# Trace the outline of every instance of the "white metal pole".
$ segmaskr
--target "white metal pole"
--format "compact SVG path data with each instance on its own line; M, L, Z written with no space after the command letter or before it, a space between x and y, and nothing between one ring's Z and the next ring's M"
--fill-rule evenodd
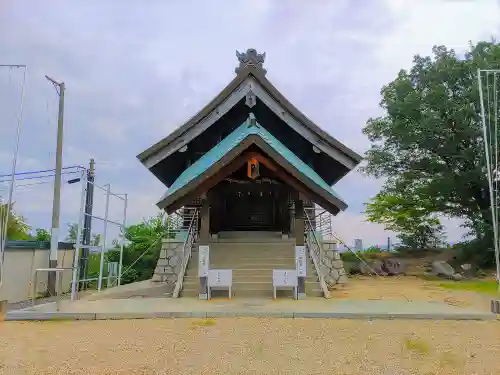
M127 211L128 200L128 196L126 193L124 196L124 204L123 223L122 228L123 232L120 247L119 267L118 272L118 280L117 285L121 285L121 281L123 262L123 254L125 238L126 225Z
M78 218L77 229L77 236L76 240L74 257L73 268L72 285L72 289L71 300L75 300L77 296L78 284L78 279L79 257L80 253L81 239L82 227L84 219L84 213L86 193L86 189L87 181L86 176L87 174L85 168L82 172L81 183L81 197L80 210Z
M3 285L4 263L4 254L7 240L8 224L10 212L12 205L13 194L15 187L15 178L17 162L23 118L24 106L25 89L27 69L26 65L0 65L3 66L8 66L10 69L14 67L20 67L24 68L23 79L21 89L21 94L19 110L17 118L17 125L14 151L12 161L12 168L11 177L8 200L6 207L5 219L4 223L3 233L0 233L0 289ZM2 219L0 216L0 223L2 223Z
M98 291L101 291L102 285L103 276L104 258L104 253L106 249L107 241L107 230L109 210L110 188L110 184L107 184L106 195L105 212L104 221L103 240L101 249L100 260L99 274L98 283Z
M500 267L499 254L498 231L498 224L496 221L496 216L495 209L496 205L494 201L493 189L490 153L489 146L488 148L489 140L487 134L488 134L488 130L486 125L486 121L484 103L481 75L481 71L479 68L477 72L478 76L478 82L480 99L481 111L481 117L482 121L485 150L486 161L487 167L487 173L490 197L494 237L495 260L496 262L496 275L499 291L500 289Z
M498 134L498 97L497 76L498 71L493 72L493 73L493 99L494 101L493 106L494 118L493 116L494 126L494 130L495 160L495 177L494 198L495 204L494 204L496 224L495 226L497 230L497 246L495 249L496 272L497 276L498 288L500 291L500 240L498 231L499 217L498 205L499 181L499 175Z

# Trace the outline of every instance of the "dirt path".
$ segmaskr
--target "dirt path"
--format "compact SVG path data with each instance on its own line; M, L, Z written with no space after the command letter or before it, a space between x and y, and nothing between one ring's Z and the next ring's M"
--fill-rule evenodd
M400 321L365 321L302 319L262 319L242 318L238 319L201 320L186 319L174 320L87 321L75 322L45 322L33 323L5 322L0 324L0 374L109 374L333 374L454 374L500 374L500 322Z

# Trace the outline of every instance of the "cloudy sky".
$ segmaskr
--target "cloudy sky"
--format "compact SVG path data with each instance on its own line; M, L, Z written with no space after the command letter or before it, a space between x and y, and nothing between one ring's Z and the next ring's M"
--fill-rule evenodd
M28 65L24 117L18 167L19 172L53 168L55 161L55 141L58 98L53 86L44 79L45 73L67 84L63 165L87 164L90 157L96 158L97 178L99 184L111 183L112 191L129 194L129 224L157 212L154 204L164 191L162 184L136 160L136 155L172 131L205 105L234 77L235 51L252 47L267 54L265 65L269 78L298 108L335 137L361 154L370 146L361 131L368 117L379 115L380 87L394 78L399 68L410 68L413 54L430 54L433 44L444 44L459 50L467 48L468 42L500 36L500 1L383 0L277 1L268 0L156 1L109 0L61 1L0 0L0 64L24 64ZM363 215L364 203L379 190L380 183L353 172L337 185L337 190L351 206L334 220L336 231L350 244L353 238L363 238L365 243L384 243L388 234L378 225L366 223ZM10 173L22 71L0 68L0 174ZM51 178L19 181L15 196L17 211L24 215L33 227L50 228L52 189ZM61 228L77 220L80 189L78 184L63 186ZM456 241L462 235L456 221L446 221L449 238ZM111 200L110 218L120 220L122 209L118 200ZM104 195L96 193L96 214L103 213ZM0 181L0 195L5 195L7 185Z

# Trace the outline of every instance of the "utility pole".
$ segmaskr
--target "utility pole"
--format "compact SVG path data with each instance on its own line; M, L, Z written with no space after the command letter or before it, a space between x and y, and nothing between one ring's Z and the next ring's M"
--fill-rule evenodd
M94 158L90 159L89 168L87 171L87 179L86 194L85 211L83 227L83 245L90 245L91 239L91 226L93 206L94 187L95 175L95 163ZM81 249L82 253L81 258L79 275L79 279L83 280L88 278L88 260L90 252L90 249L85 247ZM87 289L87 282L79 283L79 291Z
M54 189L51 233L51 245L49 259L49 268L56 268L57 264L58 248L60 209L61 176L62 172L63 131L64 103L65 86L65 82L58 82L46 75L46 79L50 81L54 86L59 96L58 122L57 131L56 158L56 163ZM56 272L49 272L48 277L48 290L51 295L55 295L56 287Z

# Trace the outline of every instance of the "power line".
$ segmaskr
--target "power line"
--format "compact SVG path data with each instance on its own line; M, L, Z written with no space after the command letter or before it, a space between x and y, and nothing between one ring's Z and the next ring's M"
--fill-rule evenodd
M41 182L32 183L26 184L16 185L16 188L23 187L27 187L36 185L47 184L52 183L52 181L43 181ZM7 190L7 187L1 187L0 185L0 190Z
M45 170L32 171L15 173L14 176L25 175L41 173L52 172L56 170L54 169L49 169ZM61 168L64 170L76 168L85 169L85 167L78 165L74 165L76 166L72 166ZM10 177L13 175L11 174L2 174L4 175L0 175L0 178L6 177Z
M40 176L24 177L22 178L17 178L16 181L29 180L45 178L50 177L54 177L55 175L56 174L52 174L48 175ZM70 174L74 174L81 173L80 171L69 171L61 173L64 175ZM10 182L10 180L1 180L0 183Z
M34 186L36 185L51 184L54 182L52 181L44 181L40 182L32 183L16 185L16 188L25 187ZM0 190L7 190L6 186L5 188L4 188L0 186ZM67 182L71 180L67 180L63 182L65 183L69 183Z

